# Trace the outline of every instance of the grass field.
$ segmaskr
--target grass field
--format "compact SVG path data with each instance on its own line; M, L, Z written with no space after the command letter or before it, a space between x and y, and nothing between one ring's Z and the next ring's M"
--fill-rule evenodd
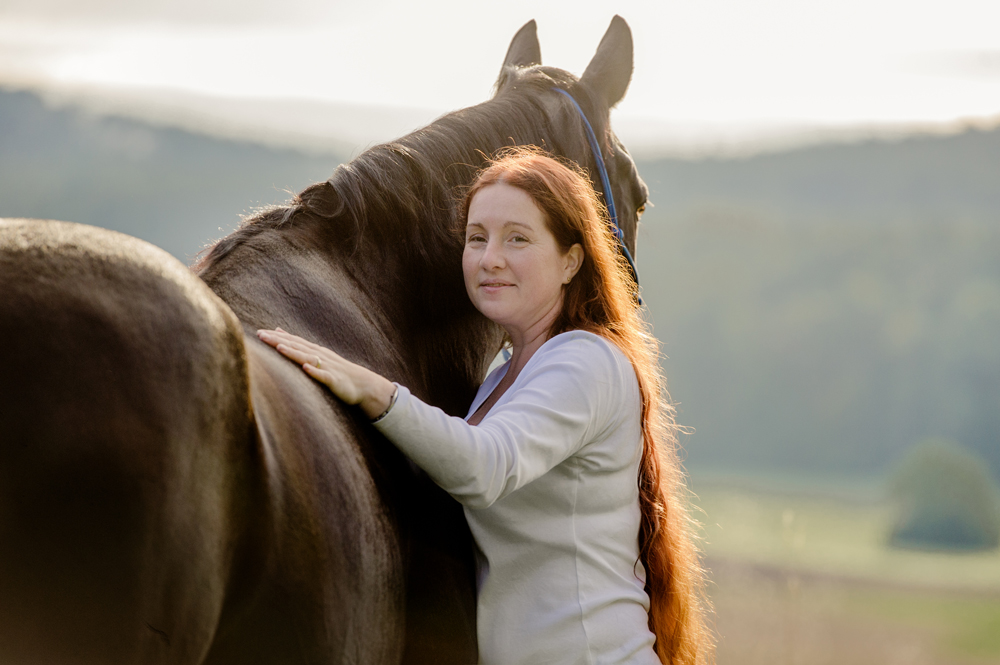
M707 563L712 573L709 594L716 609L719 640L718 665L791 664L800 665L889 663L927 665L1000 663L1000 552L964 554L894 550L885 546L891 515L871 488L841 487L835 491L807 491L808 483L792 490L767 488L767 482L749 486L717 479L707 480L694 478Z

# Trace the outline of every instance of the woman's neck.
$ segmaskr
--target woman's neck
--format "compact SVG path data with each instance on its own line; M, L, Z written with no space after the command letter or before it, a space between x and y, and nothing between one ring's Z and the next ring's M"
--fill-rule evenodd
M511 359L509 368L506 375L511 382L520 372L534 354L550 337L553 324L561 311L562 305L562 297L543 317L526 329L522 330L516 330L506 329L512 343Z

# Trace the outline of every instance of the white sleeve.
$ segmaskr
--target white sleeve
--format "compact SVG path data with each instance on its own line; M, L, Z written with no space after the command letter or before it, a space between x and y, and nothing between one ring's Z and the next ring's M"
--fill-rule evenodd
M582 448L620 418L625 390L622 364L628 361L605 340L590 335L571 338L546 351L535 363L529 362L510 390L514 390L506 401L494 407L477 427L421 401L401 385L395 406L375 426L457 500L471 508L484 508L544 474Z

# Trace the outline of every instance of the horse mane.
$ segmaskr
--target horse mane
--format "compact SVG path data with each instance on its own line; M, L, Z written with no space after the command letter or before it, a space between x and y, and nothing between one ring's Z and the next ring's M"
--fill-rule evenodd
M583 159L590 157L582 128L564 128L565 137L557 136L544 108L554 86L569 90L587 110L598 136L607 137L606 115L593 112L600 107L592 95L573 75L563 70L538 65L527 67L504 67L491 100L444 115L427 126L396 140L371 147L350 162L339 165L327 181L313 184L294 196L288 205L270 207L245 218L237 230L204 250L192 269L200 274L215 266L239 247L264 232L294 225L304 217L337 220L344 235L358 243L363 235L377 242L406 242L409 248L429 258L440 253L430 249L442 243L449 247L461 241L457 203L476 170L482 166L491 153L506 146L531 145ZM581 124L574 113L569 122Z

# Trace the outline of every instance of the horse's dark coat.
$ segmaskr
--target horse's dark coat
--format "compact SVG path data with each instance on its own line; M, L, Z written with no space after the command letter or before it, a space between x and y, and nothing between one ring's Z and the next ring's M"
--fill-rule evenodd
M514 37L492 101L453 113L395 142L374 147L296 197L291 206L262 213L216 245L196 268L200 281L159 250L119 234L71 224L14 221L0 225L1 338L0 427L0 661L202 663L470 663L476 661L472 543L459 507L358 416L252 335L256 328L277 326L315 340L410 387L419 396L453 414L463 413L499 344L499 331L474 310L464 293L457 200L486 155L505 145L536 144L594 168L580 120L553 86L567 88L581 102L604 145L628 246L634 250L636 211L647 195L630 158L608 129L608 107L621 99L631 75L631 36L617 16L581 81L560 70L542 67L533 21Z

